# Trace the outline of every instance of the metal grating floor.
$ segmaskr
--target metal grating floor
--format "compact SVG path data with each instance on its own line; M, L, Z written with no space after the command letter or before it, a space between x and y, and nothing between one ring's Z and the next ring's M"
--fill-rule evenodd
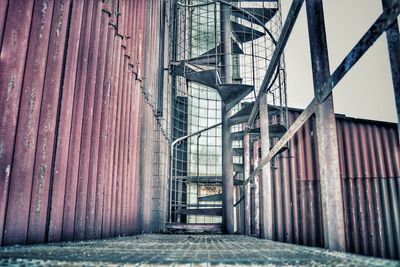
M111 239L94 241L58 243L43 245L0 247L0 266L105 266L131 266L176 266L180 265L191 266L207 266L216 265L220 266L233 265L250 265L254 266L261 265L286 265L350 266L400 266L399 262L335 252L323 249L300 246L275 242L244 236L234 235L230 236L224 235L139 235L139 236L115 238Z

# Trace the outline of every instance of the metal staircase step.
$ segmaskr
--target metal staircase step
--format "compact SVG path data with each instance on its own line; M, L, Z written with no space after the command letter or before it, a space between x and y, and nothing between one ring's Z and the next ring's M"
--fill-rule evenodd
M216 184L221 184L222 182L222 176L174 176L174 179L179 179L185 182L196 182L198 181L199 183Z
M239 124L247 122L251 112L254 105L254 101L253 104L249 103L242 103L242 108L237 112L229 118L229 122L232 126L233 125Z
M223 52L222 48L222 44L219 44L216 49L215 47L208 51L194 58L188 60L188 62L195 64L212 65L218 65L221 61L221 55ZM233 39L232 40L232 54L242 54L244 53L237 42ZM216 56L217 53L217 58Z
M206 196L198 197L198 201L204 201L206 202L211 201L209 202L218 201L222 201L223 197L223 195L221 194L213 194L215 195L210 195Z
M233 168L234 172L241 173L245 172L244 171L244 166L243 164L233 163Z
M244 149L242 148L233 148L233 156L239 156L239 157L243 156L244 152Z
M286 132L287 130L286 126L285 126L281 124L274 124L269 126L269 132L270 138L279 138L283 136ZM244 135L244 131L237 131L239 132L235 132L231 133L231 137L233 141L243 140ZM254 128L249 131L249 134L254 136L255 135L259 136L260 134L260 129L258 128Z
M218 77L215 69L211 70L207 70L195 72L192 72L190 73L186 76L187 80L195 82L212 88L217 89L218 89L217 82Z
M252 110L254 106L254 101L252 102L246 102L242 103L242 108L228 119L232 126L233 125L239 124L247 122ZM282 111L279 107L271 105L268 105L268 115L271 116L281 113Z
M248 42L254 40L255 40L265 35L265 33L259 31L246 26L236 22L231 21L232 31L235 37L242 43Z
M199 64L195 64L187 62L188 61L172 61L170 62L171 70L171 75L176 76L185 76L190 73L195 72L197 72L207 70L215 70L215 67L208 66Z
M286 132L287 131L287 127L281 124L274 124L269 126L269 132L270 138L279 138L283 136Z
M205 215L218 216L222 216L222 208L200 208L198 209L180 209L175 211L176 214L193 215Z
M204 232L217 233L221 233L222 231L222 224L220 223L166 223L166 228L167 230L176 231L185 231L189 232L193 231L197 232L199 231Z
M240 179L234 179L234 186L240 186L244 184L244 181Z
M243 140L244 135L244 131L240 131L236 132L232 132L231 135L231 139L234 141ZM252 136L259 136L260 134L260 129L258 128L254 128L256 129L250 129L249 134Z
M234 16L257 24L263 26L274 17L278 9L276 8L234 8L232 11L232 15ZM253 15L257 20L245 13L246 12L241 11L241 9Z
M240 84L219 84L218 87L218 91L222 99L225 103L226 105L226 109L229 110L235 106L237 104L251 92L254 90L254 86L250 85Z

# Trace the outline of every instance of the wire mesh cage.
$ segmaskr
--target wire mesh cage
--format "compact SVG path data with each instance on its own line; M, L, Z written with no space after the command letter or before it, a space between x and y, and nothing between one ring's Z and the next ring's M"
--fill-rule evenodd
M170 201L170 222L183 223L221 223L222 189L222 158L221 107L224 102L228 106L233 116L250 111L263 81L269 63L281 28L280 5L278 1L234 1L212 0L182 0L174 2L173 25L170 35L171 44L170 51L170 65L172 101L171 138L173 142L171 146ZM271 111L271 122L287 128L285 73L283 59L268 89L268 101ZM242 119L232 120L232 149L239 151L242 147L242 139L240 135L244 128ZM243 179L243 171L239 168L243 161L243 156L235 152L233 158L235 178ZM258 127L256 122L253 128Z

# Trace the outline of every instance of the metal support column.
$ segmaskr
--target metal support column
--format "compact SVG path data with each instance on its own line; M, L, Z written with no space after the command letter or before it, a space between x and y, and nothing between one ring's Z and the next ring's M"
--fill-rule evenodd
M245 232L243 232L247 235L251 235L251 183L249 183L243 186L245 207L244 214L244 226ZM243 142L243 153L244 177L248 177L250 174L250 137L248 133L244 135Z
M398 22L396 19L395 21L386 31L387 42L390 62L391 68L392 78L394 90L398 121L398 129L399 143L400 141L400 36ZM384 9L389 7L394 0L382 0L382 4Z
M273 239L273 224L272 226L273 218L272 179L271 174L270 163L267 163L262 170L260 182L259 186L260 186L260 238ZM265 94L260 97L260 124L261 146L261 156L262 158L266 157L270 149L269 126L268 110L267 99L267 95Z
M318 108L316 112L316 124L318 148L318 158L321 189L321 197L323 218L324 238L325 247L340 251L346 251L343 203L341 185L336 125L333 103L333 98L331 94ZM321 97L321 87L330 78L329 62L326 38L323 9L322 0L306 0L306 5L311 54L314 86L314 91L317 99Z
M228 120L232 113L226 109L225 103L222 103L221 107L222 117L222 180L223 202L223 231L227 234L234 234L234 216L233 203L234 199L233 172L232 149L232 142L229 122ZM232 52L231 35L230 12L231 14L230 6L221 3L220 13L221 25L221 30L222 60L222 75L225 83L230 84L232 83Z
M255 177L254 182L254 216L254 235L259 236L260 236L260 185L259 187L260 183L259 184L260 178L260 174L259 174ZM253 161L254 169L258 167L259 157L259 148L260 142L259 140L255 140L253 144Z

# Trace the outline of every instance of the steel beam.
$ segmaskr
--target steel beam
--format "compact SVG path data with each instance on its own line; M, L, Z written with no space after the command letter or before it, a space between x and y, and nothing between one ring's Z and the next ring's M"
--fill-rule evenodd
M272 240L273 236L273 210L272 179L271 175L270 162L262 168L261 178L259 182L260 190L260 215L260 237ZM268 107L267 102L267 94L262 94L260 101L260 125L261 145L261 157L264 158L268 153L270 148L269 127Z
M223 220L223 232L227 234L234 234L234 216L233 207L234 197L233 172L232 149L232 144L229 120L231 113L223 101L221 106L222 118L222 180L223 202ZM230 84L232 83L232 53L230 13L231 13L230 6L221 3L220 20L221 18L221 34L222 52L223 50L222 59L223 64L222 67L222 74L225 83Z
M346 246L344 224L343 200L341 187L340 172L336 126L336 122L333 104L333 97L331 94L318 108L316 112L316 121L317 141L320 182L325 247L340 251L346 251ZM330 77L328 50L327 45L322 0L306 0L306 6L309 34L315 97L318 98L321 96L321 87Z

